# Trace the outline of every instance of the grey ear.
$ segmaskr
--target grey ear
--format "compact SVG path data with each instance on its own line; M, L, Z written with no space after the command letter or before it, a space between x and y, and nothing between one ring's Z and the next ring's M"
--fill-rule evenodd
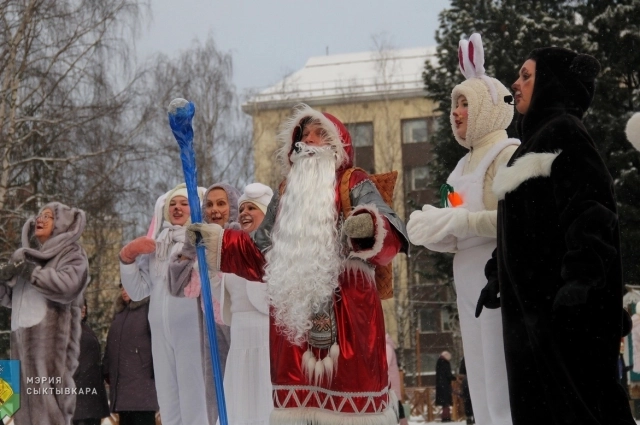
M596 78L600 71L601 67L599 61L591 55L582 54L578 54L573 60L570 67L570 71L578 78L583 81L592 81Z

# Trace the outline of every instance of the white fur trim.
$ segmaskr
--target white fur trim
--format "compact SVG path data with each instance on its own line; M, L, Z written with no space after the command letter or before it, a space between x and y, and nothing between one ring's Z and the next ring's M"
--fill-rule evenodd
M360 274L365 281L371 282L375 281L375 269L371 265L364 261L358 258L351 258L344 261L345 272L350 275L357 278Z
M374 229L374 244L370 249L357 252L353 251L353 246L349 237L347 238L350 250L348 259L357 258L367 260L374 257L381 252L387 232L384 226L384 218L380 213L374 204L366 204L355 207L350 214L353 215L361 211L366 211L376 217Z
M502 200L506 194L514 190L527 180L538 177L546 177L550 176L553 162L560 154L560 150L554 153L530 153L518 158L511 167L503 166L499 169L495 176L492 188L498 199Z
M339 169L348 159L345 149L338 130L334 123L330 120L321 112L316 110L305 104L301 103L294 107L292 116L283 123L277 136L277 142L280 146L276 154L282 169L282 175L286 176L291 168L289 157L293 141L292 138L295 129L303 118L310 117L318 121L322 127L326 130L328 135L326 141L330 145L334 147L336 158L336 164L335 168Z
M225 230L218 225L214 225L217 231L202 234L202 241L206 247L206 258L208 267L213 271L217 272L220 271L221 261L221 257L223 238Z
M633 114L627 123L625 131L627 138L632 145L638 150L640 150L640 112L635 112L637 113Z

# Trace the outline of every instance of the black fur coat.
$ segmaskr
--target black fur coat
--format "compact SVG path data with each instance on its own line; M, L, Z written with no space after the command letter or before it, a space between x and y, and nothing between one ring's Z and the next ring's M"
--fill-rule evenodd
M537 61L535 86L529 110L519 124L522 143L506 166L497 173L493 187L500 200L498 208L498 247L486 270L489 280L499 278L505 348L513 425L564 424L588 425L611 424L634 424L624 392L616 380L616 363L620 344L622 320L622 278L618 221L612 178L581 120L586 106L572 101L578 98L557 74L543 67L545 58Z

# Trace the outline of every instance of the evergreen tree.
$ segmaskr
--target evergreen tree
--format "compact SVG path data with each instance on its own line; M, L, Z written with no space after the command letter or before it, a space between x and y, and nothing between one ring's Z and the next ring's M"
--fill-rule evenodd
M586 35L585 51L596 57L602 65L592 109L585 119L585 123L595 141L614 178L619 210L623 267L625 283L640 285L640 173L640 155L630 146L624 134L626 123L633 112L640 111L640 0L584 0L578 10L581 15L581 32Z
M475 32L482 34L485 53L485 66L488 75L495 77L509 87L517 78L518 71L530 51L538 47L559 46L594 55L601 62L603 70L598 80L595 99L584 121L611 173L615 180L615 189L618 197L625 278L626 283L640 284L640 178L638 174L640 155L631 148L624 136L624 127L632 111L640 109L639 71L640 67L640 0L536 0L451 0L451 7L440 14L440 24L436 35L438 64L434 66L427 62L425 66L424 78L427 95L439 103L439 131L431 138L437 159L432 165L433 186L439 188L467 150L458 146L453 136L449 119L452 88L464 79L458 68L458 40ZM436 256L441 264L437 269L451 274L451 267L445 267L446 259ZM517 137L512 125L508 131L510 136Z

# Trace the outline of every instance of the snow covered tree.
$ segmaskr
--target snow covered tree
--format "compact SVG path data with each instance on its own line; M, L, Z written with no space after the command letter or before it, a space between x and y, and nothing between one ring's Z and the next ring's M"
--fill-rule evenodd
M625 283L640 285L640 173L640 155L630 146L624 134L625 125L632 113L640 110L640 0L583 0L578 10L582 18L580 22L585 43L585 51L596 57L602 65L592 109L585 119L585 124L596 142L614 178L619 210L623 264Z
M146 145L134 143L148 116L145 112L145 105L136 104L138 83L142 74L126 67L130 43L146 7L137 0L96 1L70 0L0 0L0 257L6 259L20 244L21 229L27 217L37 212L46 203L54 200L85 209L90 226L84 232L90 238L91 227L107 217L116 215L120 202L139 185L132 185L128 173L130 163L148 156ZM91 277L97 277L96 263L90 262ZM101 286L99 278L91 283L91 288ZM90 305L94 313L98 313L94 305Z
M148 136L164 155L159 156L155 175L152 180L162 186L158 189L167 190L184 179L177 145L168 125L166 114L166 108L172 99L180 97L193 101L197 107L194 119L195 149L198 171L198 183L206 187L217 182L224 181L242 189L253 175L251 128L248 117L241 112L239 99L232 81L232 58L230 53L220 51L216 46L213 38L209 37L204 43L195 40L191 47L181 52L176 59L161 55L155 58L152 65L153 72L148 82L149 97L147 102L154 106L154 113L157 118L150 124Z

